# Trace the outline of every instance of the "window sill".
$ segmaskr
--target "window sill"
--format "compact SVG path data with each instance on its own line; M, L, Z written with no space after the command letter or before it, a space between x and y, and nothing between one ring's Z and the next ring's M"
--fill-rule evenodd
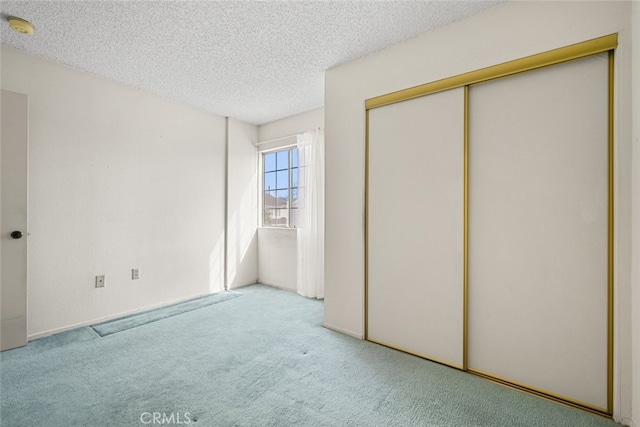
M295 227L275 227L271 225L262 225L257 228L266 228L270 230L296 230L299 228Z
M293 227L285 227L267 226L262 226L258 227L258 228L270 230L284 230L297 231L297 228Z

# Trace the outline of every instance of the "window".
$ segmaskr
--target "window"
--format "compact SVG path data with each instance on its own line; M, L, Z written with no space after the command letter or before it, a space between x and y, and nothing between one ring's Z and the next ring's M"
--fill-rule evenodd
M299 179L298 152L297 147L266 153L263 154L263 216L262 226L289 227L296 227L296 223L298 204Z

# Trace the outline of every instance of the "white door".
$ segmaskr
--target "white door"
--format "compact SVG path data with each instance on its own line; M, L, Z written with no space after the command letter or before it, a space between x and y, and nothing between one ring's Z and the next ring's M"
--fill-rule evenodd
M608 220L608 61L606 53L476 85L470 88L469 147L469 369L503 379L603 411L607 412Z
M0 301L1 308L0 319L0 350L5 350L26 345L27 339L27 170L28 122L28 103L26 95L2 90L1 97L1 149L0 153L1 165L1 246L0 250L1 258Z
M368 316L367 339L458 368L463 366L463 209L464 88L458 88L369 110L368 263Z

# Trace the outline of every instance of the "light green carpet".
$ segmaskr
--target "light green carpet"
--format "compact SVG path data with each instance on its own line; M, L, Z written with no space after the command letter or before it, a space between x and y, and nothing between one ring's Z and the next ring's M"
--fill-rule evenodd
M322 328L323 303L288 292L258 285L238 289L243 296L102 337L88 327L33 341L26 347L5 352L0 357L1 426L21 426L114 426L181 425L216 427L235 426L556 426L617 426L612 421L506 388L462 372Z
M102 337L140 326L169 317L181 314L211 305L220 303L239 296L242 294L232 291L227 292L223 292L203 297L157 309L120 318L91 326L92 329Z

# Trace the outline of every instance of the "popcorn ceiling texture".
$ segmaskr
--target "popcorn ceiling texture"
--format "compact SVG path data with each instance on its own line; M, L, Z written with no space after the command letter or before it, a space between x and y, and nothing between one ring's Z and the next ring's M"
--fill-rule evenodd
M502 1L281 1L275 2L238 1L2 1L0 8L4 22L1 26L2 44L137 88L151 92L208 111L258 125L324 106L324 71L337 65L382 49L422 33L478 13ZM35 24L35 34L29 37L11 31L6 21L8 15L18 16Z

